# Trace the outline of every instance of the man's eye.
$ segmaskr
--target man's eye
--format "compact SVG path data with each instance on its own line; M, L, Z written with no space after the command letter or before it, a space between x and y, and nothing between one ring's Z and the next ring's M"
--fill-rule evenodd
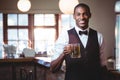
M78 13L77 16L80 16L80 13Z
M90 15L88 13L84 13L85 17L86 16Z

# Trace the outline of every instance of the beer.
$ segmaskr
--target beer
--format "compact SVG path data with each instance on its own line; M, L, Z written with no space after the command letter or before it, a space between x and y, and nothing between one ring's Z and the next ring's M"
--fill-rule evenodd
M80 50L80 44L78 43L74 43L76 44L72 44L72 49L73 49L71 54L71 58L80 58L81 57Z

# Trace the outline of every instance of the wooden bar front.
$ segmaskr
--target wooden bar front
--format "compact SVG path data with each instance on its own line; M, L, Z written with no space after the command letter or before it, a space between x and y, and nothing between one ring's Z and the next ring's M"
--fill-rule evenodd
M32 58L18 58L14 59L0 59L0 80L57 80L61 79L59 80L64 80L64 73L61 71L57 73L54 74L49 71L50 63L46 61L40 59Z

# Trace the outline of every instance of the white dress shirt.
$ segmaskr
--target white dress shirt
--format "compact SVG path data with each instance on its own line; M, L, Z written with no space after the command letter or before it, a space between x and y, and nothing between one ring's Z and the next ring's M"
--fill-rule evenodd
M54 60L59 57L59 55L63 52L64 46L68 44L69 42L69 38L67 30L66 31L62 31L60 35L55 44L54 51L54 55L52 56L52 60ZM104 53L104 42L103 35L101 33L97 32L99 45L100 49L100 53L101 63L102 65L106 65L106 62L104 61L106 61ZM84 47L86 47L86 46L88 39L88 35L83 35L85 34L79 35L79 31L84 31L75 26L75 29L77 33L78 34L81 41ZM89 34L89 28L85 29L88 31Z

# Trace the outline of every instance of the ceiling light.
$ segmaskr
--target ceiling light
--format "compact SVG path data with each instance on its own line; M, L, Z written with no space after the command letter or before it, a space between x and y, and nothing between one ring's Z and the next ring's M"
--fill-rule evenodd
M28 0L19 0L17 4L18 9L23 12L26 12L30 10L31 6L31 2Z
M60 0L59 3L59 7L62 13L67 14L73 14L74 8L79 2L78 0Z

